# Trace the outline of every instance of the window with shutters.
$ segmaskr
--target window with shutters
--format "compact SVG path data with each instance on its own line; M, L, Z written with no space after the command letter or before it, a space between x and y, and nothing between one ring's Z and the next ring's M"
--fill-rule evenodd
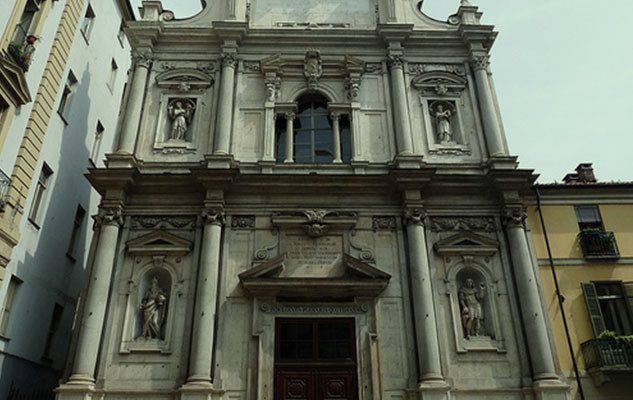
M598 205L582 205L580 206L575 206L576 215L580 231L578 235L579 242L585 258L592 259L598 259L603 258L610 259L619 257L619 252L615 238L615 234L605 230Z
M582 283L582 287L590 319L592 324L594 334L597 338L603 331L610 331L614 332L618 335L633 335L633 318L631 312L630 299L623 281L596 281L594 282Z

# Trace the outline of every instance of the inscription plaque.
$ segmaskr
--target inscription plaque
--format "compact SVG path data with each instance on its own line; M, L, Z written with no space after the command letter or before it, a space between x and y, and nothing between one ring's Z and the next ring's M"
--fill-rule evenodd
M314 238L298 236L287 236L286 250L288 258L288 268L287 272L288 276L301 277L325 277L342 276L344 272L342 262L343 241L342 237L334 236L326 236L318 238Z

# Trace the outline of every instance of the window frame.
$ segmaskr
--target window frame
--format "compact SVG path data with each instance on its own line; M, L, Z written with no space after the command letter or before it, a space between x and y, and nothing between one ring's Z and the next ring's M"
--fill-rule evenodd
M80 29L82 35L86 43L86 44L90 45L89 44L90 37L94 26L96 15L94 11L90 2L89 2L87 6L86 11L84 15Z
M42 9L42 3L46 0L27 0L25 3L24 8L19 20L16 24L12 35L11 36L11 42L20 45L26 42L26 38L35 32L33 28L37 25L38 19L38 14ZM30 15L27 26L23 27L25 15Z
M587 309L588 315L590 319L594 335L597 338L603 331L612 331L619 335L629 335L633 334L633 313L630 302L630 298L623 281L619 280L600 280L600 281L581 282L581 286ZM607 326L607 320L604 315L602 302L612 302L616 303L619 299L624 306L614 305L619 308L624 312L618 317L626 316L629 332L618 332L615 328ZM605 286L607 285L618 285L620 293L619 296L614 295L606 296L600 295L598 290L600 286ZM614 319L613 315L610 319Z
M86 214L86 210L78 203L75 213L73 224L66 254L66 256L74 262L76 261L76 256L77 244L79 239L81 235L81 231Z
M40 225L43 205L46 199L47 188L54 171L45 163L43 163L36 185L31 204L28 216L28 220L39 229Z
M63 88L62 93L59 104L57 109L57 113L61 118L66 126L68 124L68 116L69 110L71 106L71 102L75 88L78 82L77 79L72 70L70 70L68 74L66 82Z
M11 326L11 311L15 305L15 301L19 288L23 282L23 281L16 276L12 275L9 281L2 309L2 314L0 317L0 337L7 339L9 339L9 333Z
M44 349L42 355L42 359L47 360L52 360L51 355L53 348L53 343L56 337L63 318L64 308L63 306L56 302L54 306L49 325L45 344Z

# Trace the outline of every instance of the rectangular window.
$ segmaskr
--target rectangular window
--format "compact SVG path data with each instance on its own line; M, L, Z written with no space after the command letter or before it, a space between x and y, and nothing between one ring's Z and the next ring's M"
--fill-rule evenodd
M598 206L594 205L583 205L581 206L575 206L575 208L578 224L581 231L587 229L604 229Z
M32 33L33 25L36 16L40 8L41 0L28 0L26 4L20 20L16 26L13 36L12 40L15 44L19 45L23 44L26 40L27 36Z
M121 47L123 48L124 46L125 36L125 32L124 27L125 29L124 21L121 21L117 35L117 38Z
M2 312L2 316L0 322L0 335L8 337L9 324L10 320L11 313L15 300L18 289L22 282L18 277L12 276L9 282L6 295L4 306Z
M629 335L633 334L633 319L631 315L630 303L625 287L621 281L599 281L597 282L583 283L582 286L588 311L591 319L595 337L606 331L610 331L614 332L618 335Z
M51 359L51 351L53 347L52 345L59 329L59 328L63 314L63 308L60 304L55 303L50 323L45 346L43 354L43 358L47 359Z
M81 234L81 230L86 213L84 209L81 205L78 205L76 211L75 215L67 252L66 255L74 261L76 256L76 251L77 243L79 239Z
M81 30L84 39L88 42L94 24L95 18L95 14L90 4L89 3L82 23Z
M109 77L107 85L111 92L112 91L113 91L117 76L118 70L118 66L114 58L111 61L111 68Z
M64 86L58 109L58 113L62 118L67 125L67 119L70 107L72 94L74 90L77 83L77 79L71 70L69 72L66 84Z
M36 186L31 207L29 214L29 220L33 223L38 226L41 218L41 210L44 199L47 186L51 177L53 173L49 166L44 163Z
M100 147L104 131L104 128L100 121L97 121L97 127L96 125L95 135L93 143L91 152L90 159L93 165L97 165L96 164L98 160Z

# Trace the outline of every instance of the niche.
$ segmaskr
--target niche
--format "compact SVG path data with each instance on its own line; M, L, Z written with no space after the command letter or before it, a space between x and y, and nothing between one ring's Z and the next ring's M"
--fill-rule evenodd
M139 342L164 341L166 336L166 323L169 317L168 312L171 296L172 280L168 271L163 268L157 268L153 267L146 271L142 277L138 286L137 295L138 312L136 314L133 337L135 341Z

